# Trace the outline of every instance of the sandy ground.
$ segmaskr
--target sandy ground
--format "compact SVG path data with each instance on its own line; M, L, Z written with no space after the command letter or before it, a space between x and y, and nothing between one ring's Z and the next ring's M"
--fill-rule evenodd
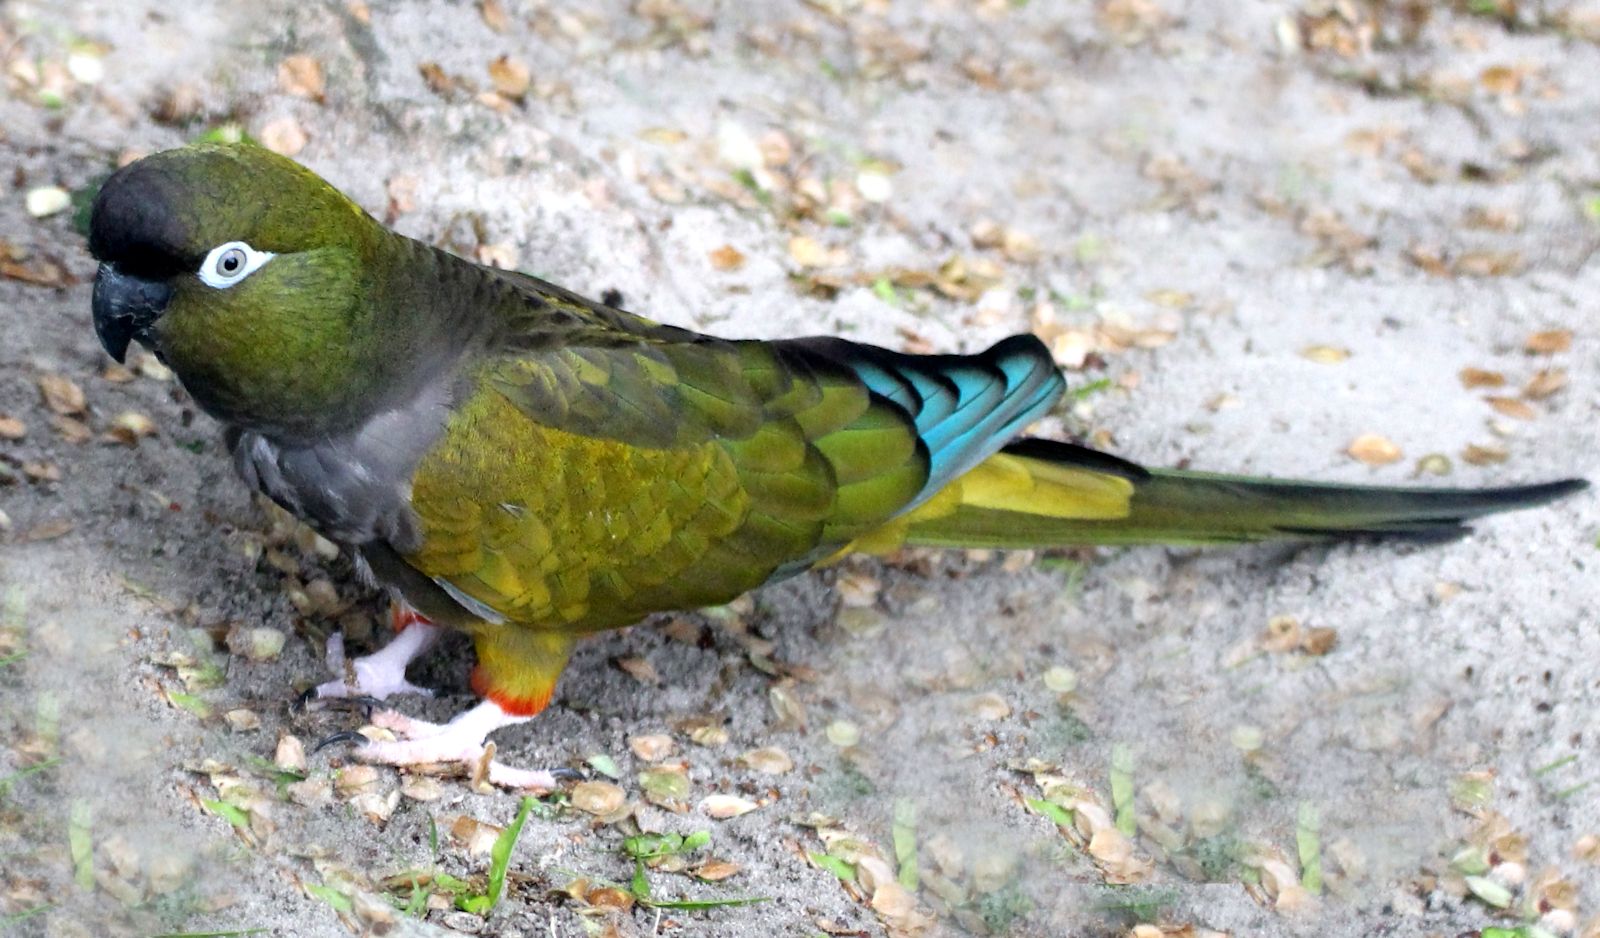
M293 692L323 678L322 643L336 629L369 648L381 610L337 560L247 499L221 452L216 428L159 369L109 370L88 323L90 262L68 211L33 216L28 195L49 186L79 191L126 155L176 145L229 122L301 159L403 231L595 292L614 287L641 313L734 336L836 332L913 350L971 349L1028 328L1052 341L1081 396L1043 429L1081 436L1143 462L1340 480L1475 485L1600 473L1600 122L1600 8L1580 5L1104 2L520 3L11 3L0 4L0 255L0 656L0 930L21 935L464 933L512 935L1122 934L1137 924L1244 935L1460 935L1495 926L1600 935L1600 764L1596 760L1600 502L1592 495L1484 523L1471 539L1442 547L1112 551L1011 559L951 553L856 563L773 587L730 609L665 618L588 643L575 658L548 713L496 738L508 762L576 766L609 756L630 805L603 819L551 799L522 830L504 899L488 918L445 907L411 918L382 898L384 877L419 867L481 880L490 859L450 835L477 822L506 825L518 799L465 784L350 772L336 752L311 756L306 781L271 777L273 755L361 722L357 713L291 714ZM597 881L629 882L623 837L638 830L712 833L688 865L724 860L738 872L714 884L668 869L650 873L656 897L765 897L733 908L607 911ZM403 707L439 719L467 704L468 649L453 644L412 675L441 694ZM640 757L662 734L690 781L679 812L649 803L665 774ZM920 871L913 891L872 881L895 862L895 809ZM1370 466L1345 451L1362 434L1382 435L1404 455ZM733 820L708 819L701 801L720 792L760 805ZM795 768L765 775L739 758L754 747L782 748ZM1077 811L1067 834L1038 812L1043 797ZM853 885L806 858L857 860ZM1119 815L1133 839L1103 831Z

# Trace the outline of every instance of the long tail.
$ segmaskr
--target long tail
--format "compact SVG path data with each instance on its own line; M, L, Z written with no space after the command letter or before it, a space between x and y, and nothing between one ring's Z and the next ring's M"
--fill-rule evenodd
M1379 487L1286 481L1171 470L1151 470L1081 446L1026 438L1008 446L950 484L934 498L860 543L857 549L880 550L901 544L926 546L1016 548L1052 546L1158 544L1197 545L1277 540L1307 541L1375 537L1431 542L1451 540L1468 533L1467 521L1488 514L1543 505L1588 487L1581 479L1481 490Z

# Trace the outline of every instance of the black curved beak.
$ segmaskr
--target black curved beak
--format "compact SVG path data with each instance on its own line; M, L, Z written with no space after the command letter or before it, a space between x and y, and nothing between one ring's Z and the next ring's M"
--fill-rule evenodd
M165 309L172 296L172 288L163 282L145 280L118 272L111 264L101 263L94 284L92 304L94 327L103 347L116 362L124 363L129 342L137 340L149 347L150 341L149 330Z

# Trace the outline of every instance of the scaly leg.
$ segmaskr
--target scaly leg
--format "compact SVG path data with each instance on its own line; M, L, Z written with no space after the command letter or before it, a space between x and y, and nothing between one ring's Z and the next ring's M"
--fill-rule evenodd
M395 741L371 742L358 734L342 733L325 740L318 748L334 742L362 742L353 755L365 762L403 766L445 763L465 763L475 782L481 780L506 788L552 790L562 778L577 777L568 770L540 771L511 768L494 761L494 745L485 738L497 729L526 722L547 705L571 648L572 637L557 631L507 626L476 632L474 636L479 661L472 678L473 689L486 699L442 725L424 722L387 709L373 714L370 722L401 737Z
M443 629L397 601L391 612L391 622L397 633L389 643L374 653L346 661L342 633L336 633L328 639L326 662L335 679L319 685L305 695L303 701L335 698L366 697L383 700L394 694L414 694L426 697L433 695L431 690L411 684L405 677L408 665L432 647L443 634Z
M518 769L494 761L492 744L486 742L487 734L501 728L526 722L533 717L508 713L493 700L485 700L441 725L411 718L390 709L373 713L372 724L392 731L401 738L393 742L371 742L358 748L353 755L365 762L401 766L444 763L462 763L493 785L511 789L554 790L559 784L558 772Z

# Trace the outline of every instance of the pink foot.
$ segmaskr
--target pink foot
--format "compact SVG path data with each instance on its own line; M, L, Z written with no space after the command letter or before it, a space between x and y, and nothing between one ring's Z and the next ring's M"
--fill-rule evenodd
M475 782L484 781L499 787L516 790L550 791L559 787L561 773L520 769L504 765L494 760L495 746L485 738L496 729L525 722L532 717L510 715L492 700L484 700L472 708L459 714L447 723L437 724L415 719L392 710L377 711L372 718L373 725L390 730L401 738L394 741L370 742L354 751L356 758L369 763L403 766L456 763L464 765Z
M409 615L397 614L395 620L402 624L400 630L390 642L377 652L350 660L346 660L342 635L336 632L327 642L326 664L336 678L317 686L305 696L306 700L368 697L382 701L395 694L413 694L431 698L433 691L410 683L405 677L407 667L436 643L444 630L413 613Z

